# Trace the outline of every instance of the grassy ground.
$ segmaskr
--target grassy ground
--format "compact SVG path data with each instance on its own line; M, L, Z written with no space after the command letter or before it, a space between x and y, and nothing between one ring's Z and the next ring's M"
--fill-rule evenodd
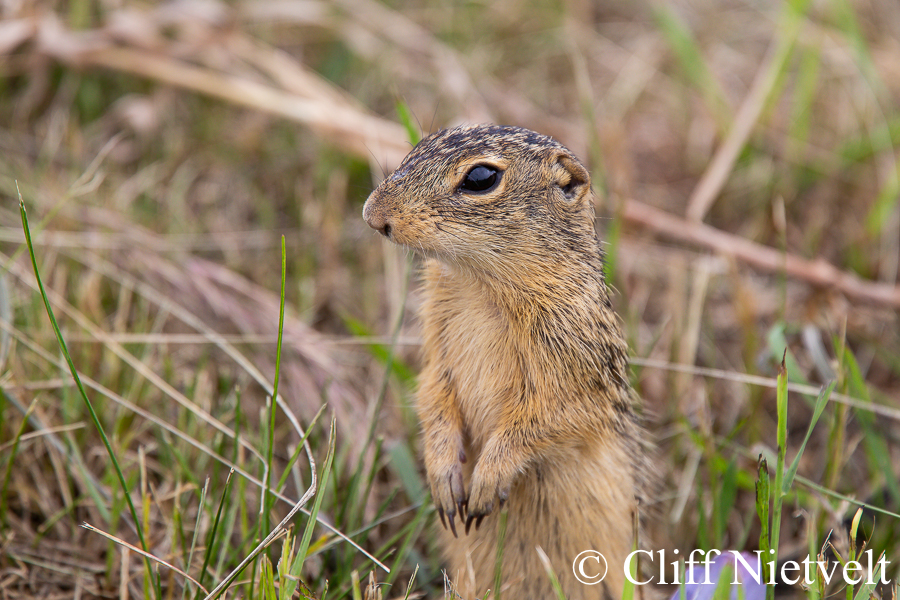
M427 131L458 122L487 120L530 127L561 139L591 165L617 302L633 352L634 383L642 396L666 480L653 529L661 547L757 549L762 531L754 500L760 454L775 477L778 444L775 375L784 351L792 391L786 416L786 462L799 455L820 386L834 379L834 392L814 426L785 500L777 552L781 561L818 553L827 540L844 559L854 550L847 529L859 505L865 506L856 542L886 553L895 582L900 562L900 291L896 288L900 258L900 6L892 0L718 1L679 3L516 0L445 7L412 1L351 0L215 4L189 0L173 6L75 1L0 6L0 490L0 598L203 597L236 568L318 480L303 508L318 515L318 525L303 514L237 577L227 596L264 597L273 581L284 595L296 581L299 597L356 598L372 573L386 599L409 596L439 597L444 584L431 536L434 517L422 478L410 401L418 357L415 261L376 238L360 219L361 205L376 181L409 149L402 116L407 109L415 128ZM85 397L74 384L37 287L18 209L20 194L27 208L36 262ZM268 410L277 368L281 409ZM814 598L838 588L784 591ZM171 566L143 561L140 547ZM83 523L133 546L126 548Z

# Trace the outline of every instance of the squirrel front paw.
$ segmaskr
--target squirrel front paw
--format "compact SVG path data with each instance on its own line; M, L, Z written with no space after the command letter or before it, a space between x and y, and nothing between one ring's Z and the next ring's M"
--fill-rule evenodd
M470 491L467 502L466 534L469 533L471 524L474 520L476 531L480 526L483 518L495 509L495 499L499 499L500 508L508 500L512 482L511 480L506 481L499 474L497 470L483 468L480 461L473 474Z
M433 500L442 524L446 530L449 520L449 527L454 536L457 537L455 522L456 515L459 514L460 523L464 523L466 511L466 496L463 478L462 464L466 459L464 452L460 449L455 456L442 456L440 460L426 460L426 469L432 493Z

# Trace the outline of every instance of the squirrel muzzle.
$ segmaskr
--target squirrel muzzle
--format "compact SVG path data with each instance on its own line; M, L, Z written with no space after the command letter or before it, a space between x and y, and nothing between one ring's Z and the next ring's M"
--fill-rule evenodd
M386 237L390 238L391 229L391 225L382 205L378 204L377 190L368 197L363 209L363 217L368 225Z

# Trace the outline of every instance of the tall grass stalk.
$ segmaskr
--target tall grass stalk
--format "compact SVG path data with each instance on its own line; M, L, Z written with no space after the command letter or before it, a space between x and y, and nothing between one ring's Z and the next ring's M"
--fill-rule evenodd
M234 471L233 467L229 472L227 476L215 515L212 526L207 536L203 563L198 580L201 586L207 572L212 556L216 538L218 533L227 494ZM194 597L199 600L201 593L199 589ZM198 510L198 520L200 514Z
M778 371L776 390L777 422L777 459L774 486L770 486L767 461L761 457L758 468L758 478L756 486L756 500L757 512L761 523L760 548L765 558L763 562L772 561L773 568L778 556L782 512L784 498L788 495L795 480L800 461L811 435L829 400L835 385L834 380L823 388L816 400L813 413L805 436L791 464L786 467L787 423L788 401L788 375L785 363L786 350ZM767 600L774 599L774 587L770 585L767 589ZM772 574L764 570L766 580L770 579ZM771 513L768 509L771 501Z
M146 553L143 557L148 577L152 583L152 587L157 598L162 598L160 583L148 557L149 553L142 526L129 492L129 488L115 453L96 412L86 392L70 354L54 314L41 278L37 262L23 198L19 193L19 202L20 214L28 251L36 280L49 319L60 349L68 365L78 391L90 415L92 421L101 439L113 466L124 498L129 510L142 550Z
M318 514L324 497L332 467L335 449L335 433L336 421L332 416L329 438L328 450L322 470L321 482L317 491L298 549L290 570L291 578L281 584L285 587L283 597L290 598L296 588L309 547L313 531L317 522Z
M501 511L499 517L500 520L495 562L495 569L494 588L492 598L495 600L501 600L502 569L503 563L503 557L505 546L505 538L507 530L508 511L508 507L504 507Z
M777 415L777 457L774 488L769 488L772 506L771 515L771 523L769 527L769 551L767 559L773 561L777 558L782 510L784 470L786 451L787 425L787 384L788 380L784 357L782 358L777 377L776 397ZM767 600L774 600L774 586L767 586L766 595ZM763 528L768 524L763 523Z
M266 471L260 508L261 514L262 531L269 531L269 515L271 506L275 500L274 496L270 493L272 468L274 456L274 444L277 404L275 400L278 396L282 351L283 332L284 327L286 275L286 257L285 236L281 235L281 279L278 328L275 361L275 372L271 400L268 404L270 412L269 416L268 443L266 458Z

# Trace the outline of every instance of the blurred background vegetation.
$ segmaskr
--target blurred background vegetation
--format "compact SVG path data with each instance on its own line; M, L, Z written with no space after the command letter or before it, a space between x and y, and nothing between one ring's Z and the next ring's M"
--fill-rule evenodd
M319 527L301 515L285 538L310 551L299 573L299 597L352 597L373 573L385 598L403 597L418 565L410 597L441 594L441 560L431 541L433 516L417 458L416 423L410 404L418 358L416 260L379 239L359 217L366 195L411 147L404 123L420 134L461 122L488 121L524 126L558 138L590 164L597 196L598 227L608 252L610 277L634 357L633 372L666 480L651 534L659 547L756 549L760 530L753 502L758 456L776 453L773 375L785 349L793 392L789 414L788 461L799 451L819 386L834 378L837 391L814 429L786 506L778 557L785 560L818 553L828 539L842 557L849 553L847 522L861 502L867 545L900 565L900 269L900 5L894 0L471 1L446 5L415 0L185 0L158 4L128 0L0 1L0 552L0 597L202 597L249 553L310 486L310 468L289 413L308 429L320 485ZM106 450L64 363L35 283L18 209L20 196L27 207L37 263L69 350L110 440L114 461ZM256 558L227 594L261 596L285 547L277 540L265 558ZM265 403L275 377L282 235L286 248L284 344L278 385L286 407L271 420ZM147 568L137 553L80 526L83 521L138 547L175 566ZM137 525L129 515L113 465L118 463L137 509ZM263 500L259 483L268 479L282 496ZM334 458L327 460L331 417L335 425Z

